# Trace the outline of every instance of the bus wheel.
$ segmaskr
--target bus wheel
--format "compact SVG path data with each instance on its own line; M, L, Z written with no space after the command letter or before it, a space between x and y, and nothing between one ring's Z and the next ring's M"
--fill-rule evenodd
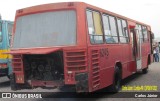
M120 90L121 80L121 71L120 70L116 65L115 70L115 71L113 83L111 87L111 91L115 93L119 91Z
M142 68L142 73L145 74L149 73L148 72L148 69L149 65L151 62L150 56L148 56L148 60L147 67L143 69Z
M149 73L148 72L148 67L143 69L142 68L142 73L145 74Z
M16 83L15 80L15 75L13 74L10 75L10 80L11 90L15 91L16 89L17 91L17 87L18 88Z

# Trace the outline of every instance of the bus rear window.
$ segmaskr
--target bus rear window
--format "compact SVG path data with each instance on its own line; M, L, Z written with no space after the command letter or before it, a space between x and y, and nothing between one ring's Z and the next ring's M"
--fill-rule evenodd
M23 48L42 47L46 47L59 46L76 45L76 12L72 10L67 10L63 11L58 11L41 13L33 14L28 15L24 16L18 18L16 24L16 29L14 39L13 48Z

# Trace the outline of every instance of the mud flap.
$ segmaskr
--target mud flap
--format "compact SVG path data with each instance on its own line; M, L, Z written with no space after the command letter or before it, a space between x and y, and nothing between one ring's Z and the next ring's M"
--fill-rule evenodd
M78 73L80 74L76 74L75 78L76 82L76 91L79 92L88 92L89 91L88 84L88 73Z

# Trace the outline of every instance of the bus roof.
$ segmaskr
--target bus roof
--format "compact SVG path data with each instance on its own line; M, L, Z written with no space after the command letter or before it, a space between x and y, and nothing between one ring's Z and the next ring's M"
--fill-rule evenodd
M123 19L127 19L127 20L141 24L148 26L150 26L146 24L132 19L126 17L119 14L114 13L111 11L105 10L101 8L95 6L82 2L61 2L59 3L54 3L46 4L38 5L34 6L21 9L17 10L16 15L17 16L19 16L29 14L33 14L37 12L42 12L54 10L59 9L65 9L69 8L68 9L72 7L75 8L80 7L80 6L85 8L89 8L92 9L105 13L116 16L117 17L119 17Z

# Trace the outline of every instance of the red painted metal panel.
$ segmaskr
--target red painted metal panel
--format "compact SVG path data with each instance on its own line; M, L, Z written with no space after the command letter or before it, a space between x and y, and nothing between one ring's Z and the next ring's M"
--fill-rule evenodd
M75 78L75 74L78 73L87 72L88 68L87 59L87 54L85 50L79 49L81 50L70 50L64 51L64 70L65 80L65 84L76 84Z

